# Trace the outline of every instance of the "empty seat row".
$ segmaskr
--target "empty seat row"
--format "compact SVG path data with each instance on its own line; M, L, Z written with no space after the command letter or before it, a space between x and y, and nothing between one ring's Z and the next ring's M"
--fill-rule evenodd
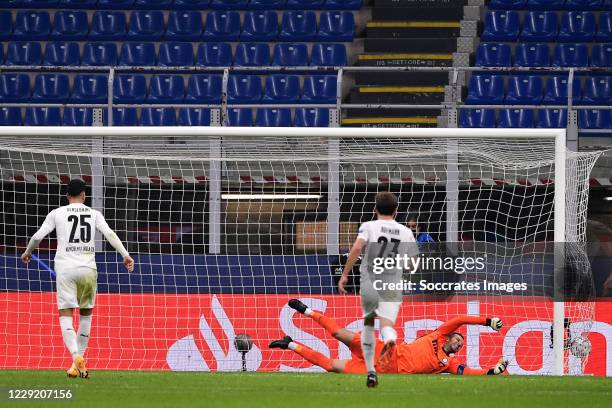
M231 45L227 43L200 43L196 56L191 43L179 42L168 42L160 44L158 53L153 43L123 43L120 56L114 43L86 43L81 54L79 44L75 42L48 42L43 53L41 44L37 42L12 42L8 44L5 60L2 44L0 42L0 64L13 65L86 66L161 66L170 67L203 66L223 67L228 66L252 67L273 65L278 66L347 66L347 52L344 44L314 44L309 58L308 46L304 44L281 43L275 44L272 53L268 44L256 43L241 43L236 46L235 57L233 57Z
M612 0L491 0L489 3L489 9L506 10L516 9L539 10L598 10L602 9L607 10L612 10Z
M113 103L133 104L148 103L177 104L181 103L220 104L222 95L222 77L218 75L197 74L190 77L185 88L184 78L179 75L153 75L148 83L144 75L118 75L113 82ZM24 74L1 74L0 79L0 102L22 103L26 102L45 103L106 103L108 99L108 79L106 75L76 75L71 89L68 74L39 74L34 81L34 88L30 90L30 77ZM305 78L302 91L298 75L270 75L265 80L265 87L262 86L262 80L259 76L239 75L231 75L228 82L228 103L332 103L336 103L337 84L335 76L310 76Z
M504 83L505 76L484 74L474 74L470 79L466 104L523 104L527 105L548 104L568 104L568 76L554 76L547 79L545 85L542 76L524 76L508 77L507 92ZM608 105L612 100L612 76L599 76L586 78L581 92L580 79L574 78L572 86L572 100L574 104L597 105Z
M544 109L537 111L537 121L536 119L536 111L528 109L501 109L499 112L499 118L496 122L496 111L493 109L463 109L460 114L460 127L469 128L491 128L495 127L506 128L567 128L567 111L564 109ZM583 109L578 111L578 127L581 129L612 129L612 110Z
M332 10L349 9L356 10L360 8L363 0L4 0L5 7L18 8L57 8L90 9L167 9L188 10L193 9L198 10L207 8L224 10L233 9L241 10L256 9L311 9L328 9Z
M572 12L562 13L559 25L557 12L528 12L525 16L523 24L520 24L518 11L489 11L485 16L483 32L481 38L485 41L514 41L518 40L530 42L571 42L610 41L612 37L612 12L600 12L597 27L595 15L591 12Z
M275 11L253 11L245 13L243 25L237 11L212 11L207 14L205 24L202 15L199 11L174 11L169 13L167 23L162 11L133 11L128 19L123 11L97 11L92 15L91 28L86 11L62 10L55 13L52 25L50 15L45 11L29 11L17 11L13 28L11 11L0 11L0 39L27 40L44 40L48 39L67 40L131 40L154 41L163 40L196 41L201 39L212 41L312 41L352 41L355 28L355 21L352 11L326 11L321 13L318 25L316 14L311 11L285 11L279 26L279 17Z
M233 126L286 126L309 127L329 127L329 109L299 108L295 110L295 117L292 122L291 109L263 108L257 109L255 120L251 109L228 109L228 125ZM209 109L193 108L182 108L178 110L178 118L174 108L141 108L140 119L136 108L113 108L113 126L209 126L211 122L211 114ZM60 108L32 107L26 108L25 119L22 120L21 108L4 107L0 109L0 126L19 126L23 124L27 126L91 126L93 122L93 108L76 108L72 107L64 108L63 115ZM106 109L103 120L106 125Z
M540 43L518 44L515 49L514 64L512 60L512 49L509 44L499 43L481 43L478 48L476 54L476 66L489 67L509 67L513 66L524 67L612 67L612 43L604 43L592 45L591 54L589 59L589 47L585 44L558 44L554 46L552 64L549 45Z

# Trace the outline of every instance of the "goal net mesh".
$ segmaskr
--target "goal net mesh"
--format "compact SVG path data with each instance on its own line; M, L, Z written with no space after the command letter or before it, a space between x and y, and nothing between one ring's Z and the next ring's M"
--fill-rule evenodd
M360 223L374 219L374 198L377 192L392 191L399 197L398 222L419 226L419 244L420 257L438 257L455 265L450 269L441 264L406 277L415 286L406 292L397 323L399 339L409 342L458 314L476 314L503 317L505 327L499 334L485 327L462 327L467 346L457 356L471 367L490 367L502 356L510 360L510 373L551 373L553 304L555 297L554 248L555 139L488 137L403 138L302 137L288 136L210 137L199 136L95 137L0 137L1 206L0 317L0 368L69 368L70 358L64 347L57 319L53 262L56 244L54 233L41 243L34 260L26 267L18 257L50 210L66 204L64 185L71 178L83 178L88 186L86 204L100 210L136 260L136 270L129 275L114 250L97 235L98 288L90 344L85 356L91 369L218 371L244 369L266 371L321 371L290 351L268 350L268 342L286 335L332 358L349 359L351 352L310 319L295 313L285 303L295 296L354 332L362 327L357 277L351 276L348 295L337 295L336 285L343 258L355 239ZM565 236L562 292L565 305L566 349L574 337L587 334L594 315L593 283L584 247L589 174L598 154L566 152ZM238 351L233 339L241 333L251 336L253 348L244 355ZM566 372L580 373L584 360L566 352ZM482 267L458 266L460 257L483 257Z

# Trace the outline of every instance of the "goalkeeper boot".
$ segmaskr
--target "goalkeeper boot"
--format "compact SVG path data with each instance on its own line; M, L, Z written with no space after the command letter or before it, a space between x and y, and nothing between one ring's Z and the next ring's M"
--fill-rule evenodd
M293 342L292 338L290 336L286 336L281 339L274 341L269 344L269 348L273 348L288 349L289 345L289 343Z
M70 368L66 371L69 378L75 378L79 376L79 373L74 362L73 362Z
M291 299L288 301L288 305L293 309L302 314L304 314L308 306L304 304L304 303L297 299Z
M75 365L78 372L79 377L85 379L89 379L89 374L86 368L85 361L83 357L81 356L76 356L74 362Z
M368 388L373 388L377 386L378 386L378 382L377 373L373 371L371 371L367 373L367 379L366 384Z

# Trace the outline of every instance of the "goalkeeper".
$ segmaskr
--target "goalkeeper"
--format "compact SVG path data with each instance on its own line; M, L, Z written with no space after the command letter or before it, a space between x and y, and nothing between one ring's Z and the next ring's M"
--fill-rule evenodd
M499 375L505 371L508 363L502 359L493 367L486 369L478 369L470 368L460 363L454 355L460 351L464 344L464 337L456 331L459 327L465 324L475 324L486 325L497 331L502 329L502 321L498 318L488 318L464 315L455 317L442 324L434 331L424 336L418 338L409 344L403 343L394 348L392 353L383 354L376 363L377 371L383 373L417 374L448 373L459 375ZM311 318L324 328L335 338L350 348L352 356L350 360L331 359L303 345L296 343L288 336L270 343L269 348L291 349L310 362L323 368L328 372L347 373L363 373L367 372L360 344L360 334L339 327L335 321L319 312L313 310L297 299L291 299L288 304L297 311ZM376 340L376 355L380 355L383 345L382 340Z

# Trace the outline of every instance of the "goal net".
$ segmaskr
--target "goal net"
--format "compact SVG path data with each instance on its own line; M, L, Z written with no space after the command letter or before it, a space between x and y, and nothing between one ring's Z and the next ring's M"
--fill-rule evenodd
M339 325L358 332L362 326L358 276L351 276L348 295L338 295L336 287L343 260L357 234L360 223L374 219L374 198L377 192L392 191L400 198L397 220L418 230L420 258L434 260L406 278L404 301L396 324L400 340L409 342L456 315L467 314L502 317L505 326L499 334L479 325L460 328L467 342L458 357L470 367L491 367L502 356L510 361L509 373L522 374L581 373L585 356L570 352L573 339L587 336L594 316L593 282L584 249L589 174L599 154L566 152L563 132L558 130L174 128L8 128L0 129L0 159L2 223L0 249L0 368L68 368L71 360L63 345L56 312L54 257L56 242L53 234L43 241L28 267L18 257L50 210L67 203L64 186L71 178L82 178L88 185L86 204L100 210L136 261L136 270L130 274L123 268L119 255L97 234L98 291L87 358L91 369L210 371L321 371L290 351L269 350L268 343L285 335L330 357L348 359L351 352L310 319L295 313L286 302L295 297L336 320ZM243 333L252 338L252 349L242 354L233 340Z

